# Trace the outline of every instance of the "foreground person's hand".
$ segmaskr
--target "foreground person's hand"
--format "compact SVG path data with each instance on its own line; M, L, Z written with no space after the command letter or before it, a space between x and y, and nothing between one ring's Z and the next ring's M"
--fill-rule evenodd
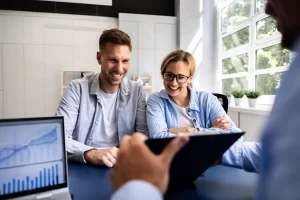
M189 137L176 137L168 144L160 155L156 155L152 153L150 149L146 146L145 141L147 138L144 134L136 133L131 136L127 136L127 135L123 137L120 146L120 150L118 155L118 159L114 167L113 166L111 177L114 191L118 190L122 185L129 181L134 180L142 180L150 183L157 187L163 195L165 193L168 185L169 179L169 170L170 164L175 154L189 141Z

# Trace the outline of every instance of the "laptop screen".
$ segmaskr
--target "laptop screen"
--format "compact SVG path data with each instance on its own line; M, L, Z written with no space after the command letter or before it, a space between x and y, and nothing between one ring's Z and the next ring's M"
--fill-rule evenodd
M0 199L4 198L17 197L67 187L66 156L65 151L64 134L63 117L43 117L43 118L9 119L0 120L0 189Z

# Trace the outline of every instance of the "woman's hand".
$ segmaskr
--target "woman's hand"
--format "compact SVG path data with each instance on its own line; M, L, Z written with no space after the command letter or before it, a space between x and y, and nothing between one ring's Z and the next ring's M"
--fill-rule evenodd
M199 131L199 130L198 128L190 127L178 127L176 128L172 128L168 129L168 132L175 134L182 133L180 132L185 132L194 133Z
M230 120L227 120L222 117L218 117L220 118L217 118L212 127L213 128L218 128L226 131L230 130L231 126Z

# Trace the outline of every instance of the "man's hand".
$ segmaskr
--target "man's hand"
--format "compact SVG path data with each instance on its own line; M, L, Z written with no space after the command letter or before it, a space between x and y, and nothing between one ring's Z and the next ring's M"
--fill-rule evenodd
M90 150L85 152L84 155L85 160L89 163L96 165L106 165L107 167L111 167L115 165L117 156L119 149L115 147L111 147L113 148L99 150L95 149Z
M193 133L199 131L199 130L198 128L190 127L180 127L176 128L172 128L168 129L168 132L175 134L182 132L188 132Z
M131 136L123 136L120 146L120 149L117 162L112 169L111 177L114 191L118 190L122 185L131 180L141 180L146 181L152 184L158 188L163 195L165 193L168 185L169 179L169 170L170 164L175 154L189 141L189 137L176 137L168 144L160 155L156 155L151 152L144 141L148 138L142 134L138 133L135 133Z
M230 130L231 124L230 125L230 120L227 120L222 117L218 117L220 118L217 118L212 127L213 128L217 128L222 129L226 131Z

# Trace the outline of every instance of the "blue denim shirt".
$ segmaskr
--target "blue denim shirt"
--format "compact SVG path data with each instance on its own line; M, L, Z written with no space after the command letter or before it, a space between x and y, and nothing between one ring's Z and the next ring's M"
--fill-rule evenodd
M66 141L66 147L69 159L81 162L85 162L83 158L83 153L88 150L95 148L90 145L94 134L101 134L101 128L98 122L102 107L99 98L100 93L99 74L85 77L81 79L73 80L68 86L60 102L56 115L64 116ZM137 131L148 135L148 132L146 120L146 98L145 93L142 88L138 83L125 79L124 79L121 84L120 90L117 101L116 110L116 116L119 141L123 135L132 133Z
M242 131L236 127L224 110L219 101L215 96L210 93L206 92L197 91L189 87L190 93L190 101L188 107L188 114L193 122L195 128L199 128L200 131L211 130L221 133L230 132L237 132ZM147 121L149 133L149 136L153 138L161 138L175 136L175 135L168 132L168 129L178 127L178 118L175 106L166 91L164 89L159 92L151 94L147 101ZM243 138L240 138L237 142L232 145L229 150L224 153L222 159L224 164L244 169L250 171L258 172L259 170L261 145L255 142L243 142ZM223 117L231 121L231 128L228 132L217 128L211 128L215 120L220 117Z
M294 48L296 56L290 65L288 71L282 76L280 89L277 93L273 108L270 114L263 133L262 146L263 145L261 174L258 187L257 188L259 200L296 200L300 199L300 143L299 145L300 137L299 127L300 123L300 44L300 36Z

